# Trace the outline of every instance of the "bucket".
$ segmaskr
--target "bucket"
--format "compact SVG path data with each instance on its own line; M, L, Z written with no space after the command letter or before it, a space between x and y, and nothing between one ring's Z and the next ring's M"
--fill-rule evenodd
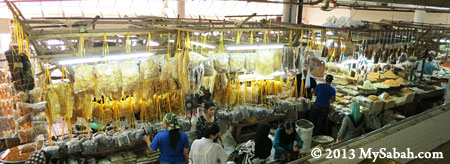
M301 119L296 122L296 127L297 132L300 136L303 142L302 148L301 151L302 152L308 151L311 147L312 137L314 125L313 123L305 119Z

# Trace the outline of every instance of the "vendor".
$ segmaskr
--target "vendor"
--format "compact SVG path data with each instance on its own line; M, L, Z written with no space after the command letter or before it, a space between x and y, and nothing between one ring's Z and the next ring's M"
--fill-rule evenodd
M216 113L215 106L213 102L209 101L210 102L206 102L204 106L204 114L198 118L197 122L196 123L196 131L197 139L204 137L204 134L201 134L205 131L204 130L208 124L218 124L218 119L215 114ZM219 139L223 147L223 143L221 138L219 134L218 140L217 139L215 139L216 144L217 143Z
M270 156L272 148L272 140L268 137L270 130L271 127L269 123L264 123L259 126L257 131L256 132L256 137L254 140L250 140L245 143L239 150L239 155L244 157L242 163L243 164L258 164L265 163L267 158Z
M317 84L314 78L310 76L309 79L309 84L308 86L307 83L308 81L306 80L308 76L308 72L307 70L303 70L303 74L301 73L300 73L296 75L297 81L297 97L300 97L301 89L301 85L303 81L304 86L306 89L305 98L310 99L312 98L312 91L317 85ZM303 77L304 76L306 77Z
M228 156L223 147L213 142L213 140L217 139L219 136L220 129L218 125L216 124L209 124L206 128L204 134L205 132L205 137L195 140L192 145L192 150L189 155L189 158L193 164L203 164L222 163L226 163Z
M331 102L331 101L335 101L336 91L334 87L331 84L333 80L333 76L331 75L327 75L325 81L327 82L325 83L320 84L313 90L313 94L317 96L314 104L313 107L310 112L310 119L312 123L313 121L314 126L313 135L318 135L325 134L325 127L330 106Z
M423 65L424 69L424 71L423 69L424 74L428 75L432 75L434 73L432 72L439 69L432 63L433 59L434 58L430 57L429 56L428 61L426 61L424 67ZM421 62L419 63L418 63L417 67L419 72L422 71L422 67L423 63Z
M363 128L365 128L366 124L364 116L360 111L360 106L357 102L352 102L350 106L351 112L350 114L345 116L342 122L342 124L339 131L337 135L337 142L348 140L359 136L363 134Z
M274 159L277 160L281 159L283 160L282 156L286 155L292 152L298 152L299 150L302 146L303 142L299 136L299 135L295 130L295 123L292 121L286 121L285 123L281 124L277 130L276 130L273 143L273 146L275 150ZM297 143L294 147L294 141L297 141Z
M189 145L188 136L183 132L179 130L180 128L178 121L175 113L169 113L164 116L163 123L164 131L157 134L153 140L154 141L150 141L150 136L144 136L144 140L147 144L147 148L151 151L155 151L159 149L160 153L159 162L162 164L179 164L186 163L188 160L189 150L190 146Z

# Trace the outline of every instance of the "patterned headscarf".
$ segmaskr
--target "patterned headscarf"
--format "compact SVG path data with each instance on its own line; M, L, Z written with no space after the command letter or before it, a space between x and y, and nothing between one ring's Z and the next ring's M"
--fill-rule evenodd
M168 125L168 129L169 131L171 130L180 129L180 126L179 126L176 114L172 113L167 113L162 121Z

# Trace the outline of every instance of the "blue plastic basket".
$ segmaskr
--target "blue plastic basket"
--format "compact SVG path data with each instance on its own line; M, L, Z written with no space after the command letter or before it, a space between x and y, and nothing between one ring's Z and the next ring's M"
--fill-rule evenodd
M27 162L25 161L27 160L23 161L14 161L16 162L5 161L0 159L0 162L7 164L19 164ZM0 157L4 152L6 151L2 151L1 153L0 151Z

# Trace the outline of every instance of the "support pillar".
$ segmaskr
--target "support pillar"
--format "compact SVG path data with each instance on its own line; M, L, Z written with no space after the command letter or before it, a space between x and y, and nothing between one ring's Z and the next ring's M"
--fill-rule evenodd
M179 18L185 18L185 2L186 4L185 0L178 0L177 3L177 14Z
M287 4L283 4L283 9L282 18L282 22L289 23L290 21L290 17L291 5ZM284 0L284 2L290 2L290 0Z
M415 10L414 17L414 22L420 23L424 23L425 22L426 12L425 10Z

